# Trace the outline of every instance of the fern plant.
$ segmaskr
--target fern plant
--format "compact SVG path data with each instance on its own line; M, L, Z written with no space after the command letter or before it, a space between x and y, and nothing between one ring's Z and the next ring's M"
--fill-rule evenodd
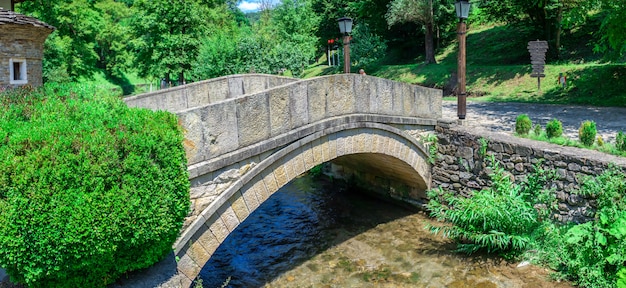
M451 222L452 226L428 226L429 230L433 233L440 233L445 237L453 239L458 243L457 248L459 252L473 253L480 250L505 254L515 254L525 250L531 244L533 231L540 225L540 213L534 206L539 201L550 202L550 193L543 189L547 179L547 172L536 168L535 175L522 185L514 183L508 173L491 156L491 168L494 172L491 176L493 184L490 188L475 192L471 198L467 198L439 189L429 191L428 195L431 200L427 206L432 216L441 221Z
M542 262L559 271L562 277L570 279L581 287L608 288L626 284L626 270L624 266L626 258L626 177L623 172L615 168L611 168L595 178L589 177L581 180L582 186L578 193L584 196L595 198L597 202L597 208L595 220L587 223L571 226L558 227L554 226L541 237L542 241L537 246Z
M620 288L626 288L626 266L624 266L618 271L617 278L617 287Z
M436 135L434 134L426 134L421 137L421 142L425 145L426 145L429 152L429 156L428 161L431 164L435 164L436 160L437 160L438 148L438 139Z
M615 146L618 151L626 151L626 134L625 134L621 131L619 131L616 137L616 144Z

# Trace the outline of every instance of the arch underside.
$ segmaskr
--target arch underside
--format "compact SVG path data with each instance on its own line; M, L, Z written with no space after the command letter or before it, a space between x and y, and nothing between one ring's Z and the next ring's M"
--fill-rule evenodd
M174 247L175 254L179 257L178 270L189 279L188 284L199 275L200 271L212 254L233 230L266 200L283 186L303 173L320 164L331 161L341 165L345 164L376 174L381 174L415 188L425 190L430 188L430 167L428 163L428 155L422 145L416 139L400 129L384 124L368 122L358 122L333 126L316 132L292 142L276 151L253 168L213 201L181 235Z

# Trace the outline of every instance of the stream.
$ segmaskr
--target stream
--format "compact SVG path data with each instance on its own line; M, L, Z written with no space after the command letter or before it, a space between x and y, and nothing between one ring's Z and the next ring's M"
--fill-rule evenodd
M439 236L430 234L425 228L426 224L441 225L423 213L409 210L368 196L358 191L351 191L342 184L303 175L284 186L252 214L228 237L202 269L200 276L204 287L424 287L574 287L569 284L549 281L549 270L530 265L517 267L519 263L511 263L493 256L478 255L468 256L454 252L455 246L452 242Z

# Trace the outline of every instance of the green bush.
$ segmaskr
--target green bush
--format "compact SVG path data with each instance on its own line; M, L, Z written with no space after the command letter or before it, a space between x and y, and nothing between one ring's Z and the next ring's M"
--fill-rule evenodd
M456 196L451 192L440 190L432 190L427 193L430 200L427 206L432 216L441 221L449 221L453 226L429 227L432 233L442 233L444 237L455 239L459 251L471 253L484 249L490 252L497 252L510 255L522 252L531 244L533 232L540 224L539 218L547 216L547 209L537 210L534 206L540 203L550 204L542 207L550 208L554 202L554 198L549 191L543 189L551 174L536 167L536 171L528 175L527 182L521 185L513 183L510 174L496 164L491 165L494 172L491 176L493 184L490 188L475 192L471 198ZM491 163L495 163L492 157Z
M618 272L617 277L618 278L617 283L617 287L620 288L626 288L626 267L622 267Z
M520 114L516 119L516 125L515 130L517 134L522 135L527 135L531 129L532 128L532 124L531 120L527 114Z
M560 137L563 133L561 120L553 119L547 123L545 128L547 137L549 138L553 138Z
M620 151L626 151L626 134L625 134L621 131L619 131L616 137L616 149Z
M36 91L15 90L0 96L0 266L4 268L13 280L32 287L101 287L113 282L125 272L148 267L170 253L189 208L189 185L182 134L175 116L166 112L153 112L142 109L129 109L119 98L99 97L91 90L82 87L56 86L48 85Z
M600 288L616 287L616 283L624 282L625 275L623 266L626 261L626 178L623 172L615 168L611 168L595 178L587 177L581 181L582 185L579 192L582 196L596 198L597 204L597 209L594 221L572 226L554 227L543 237L544 241L537 245L542 261L558 271L563 277L573 280L578 286Z
M596 139L597 130L596 127L596 123L593 121L584 121L579 128L579 139L582 144L586 146L592 146Z
M541 125L537 124L534 127L534 135L538 137L541 136L542 130L542 129Z

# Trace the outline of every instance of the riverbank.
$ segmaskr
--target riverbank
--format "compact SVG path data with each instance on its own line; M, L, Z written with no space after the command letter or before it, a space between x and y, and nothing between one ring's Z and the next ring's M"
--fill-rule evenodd
M530 265L522 265L518 262L508 262L500 258L486 255L468 256L454 252L455 244L439 235L432 235L425 228L425 224L441 225L424 213L399 207L346 188L341 182L332 182L305 176L290 182L265 203L220 246L201 274L205 287L219 286L228 278L234 287L416 287L574 287L568 284L549 281L550 270ZM176 277L175 258L169 257L153 267L134 273L110 286L122 288L174 287L162 284ZM0 288L17 288L21 287L4 282Z

